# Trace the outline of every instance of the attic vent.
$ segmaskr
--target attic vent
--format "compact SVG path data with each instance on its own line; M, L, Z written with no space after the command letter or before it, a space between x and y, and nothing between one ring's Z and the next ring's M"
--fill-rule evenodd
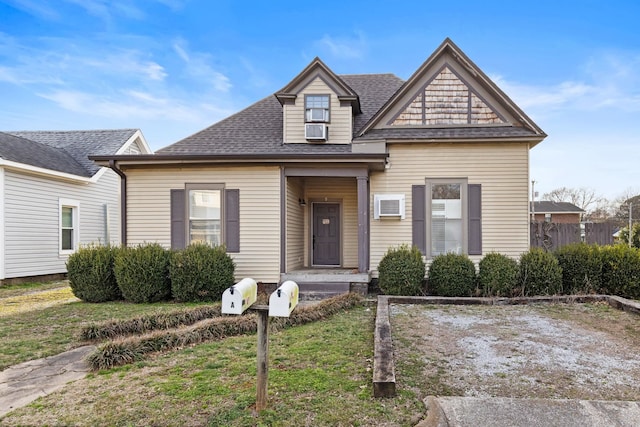
M308 122L305 126L305 138L308 140L323 141L327 141L327 133L328 127L324 124L314 124L316 123L310 124Z
M376 194L374 197L374 219L379 219L382 217L398 217L401 219L405 219L405 198L404 194Z

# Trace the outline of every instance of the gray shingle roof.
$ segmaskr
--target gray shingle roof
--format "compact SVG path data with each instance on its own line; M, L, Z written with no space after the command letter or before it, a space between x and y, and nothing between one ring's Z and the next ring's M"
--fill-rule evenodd
M245 109L193 135L157 151L158 154L268 154L289 153L308 154L331 153L351 153L351 145L325 144L283 144L283 120L282 107L275 96L268 96ZM362 114L356 116L354 122L354 130L358 131L404 82L393 74L372 74L370 75L343 75L339 76L360 96Z
M269 96L241 111L193 135L157 151L158 154L206 155L281 154L351 153L351 145L325 144L283 144L283 120L282 107L275 96ZM358 133L368 122L401 87L405 81L392 74L339 75L339 77L359 96L362 113L354 116L353 136L355 140L380 139L425 139L488 138L512 138L536 136L535 132L527 128L510 126L498 126L423 128L373 129L358 137Z
M133 136L137 129L120 129L116 130L51 131L13 131L0 133L0 157L17 162L85 177L91 177L101 168L88 158L89 155L113 155Z
M367 132L361 137L356 139L418 139L428 138L429 139L450 139L473 138L511 138L535 136L536 135L533 131L521 127L507 126L481 126L477 127L467 126L462 127L436 128L431 127L417 128L396 128L374 129Z
M534 202L535 213L581 213L585 211L574 204L567 202L540 201L539 201Z

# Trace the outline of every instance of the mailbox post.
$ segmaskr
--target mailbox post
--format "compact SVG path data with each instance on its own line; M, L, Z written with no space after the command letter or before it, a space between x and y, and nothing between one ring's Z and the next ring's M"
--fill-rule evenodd
M268 365L268 333L269 317L288 317L298 303L299 289L297 284L292 281L286 281L269 297L269 305L256 305L257 295L257 285L255 280L246 278L224 291L222 297L222 306L221 313L226 314L241 314L249 308L257 313L257 333L258 337L257 350L257 375L256 398L256 411L266 409L267 403Z

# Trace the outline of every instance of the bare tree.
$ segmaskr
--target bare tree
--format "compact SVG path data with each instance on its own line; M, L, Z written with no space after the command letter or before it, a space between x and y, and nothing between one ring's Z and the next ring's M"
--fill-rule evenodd
M599 208L601 209L606 202L605 198L597 194L593 189L584 187L578 188L573 188L561 187L543 195L543 200L547 200L557 202L569 202L579 207L588 213Z

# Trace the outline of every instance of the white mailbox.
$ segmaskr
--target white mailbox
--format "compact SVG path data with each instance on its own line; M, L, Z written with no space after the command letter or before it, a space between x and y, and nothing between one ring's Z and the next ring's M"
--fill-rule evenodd
M298 303L299 291L298 285L294 281L288 281L283 282L276 291L272 293L269 299L269 316L280 317L289 317L291 313Z
M222 295L222 303L221 312L224 314L241 314L249 307L257 301L257 285L256 281L250 278L244 278L239 282L224 291Z

